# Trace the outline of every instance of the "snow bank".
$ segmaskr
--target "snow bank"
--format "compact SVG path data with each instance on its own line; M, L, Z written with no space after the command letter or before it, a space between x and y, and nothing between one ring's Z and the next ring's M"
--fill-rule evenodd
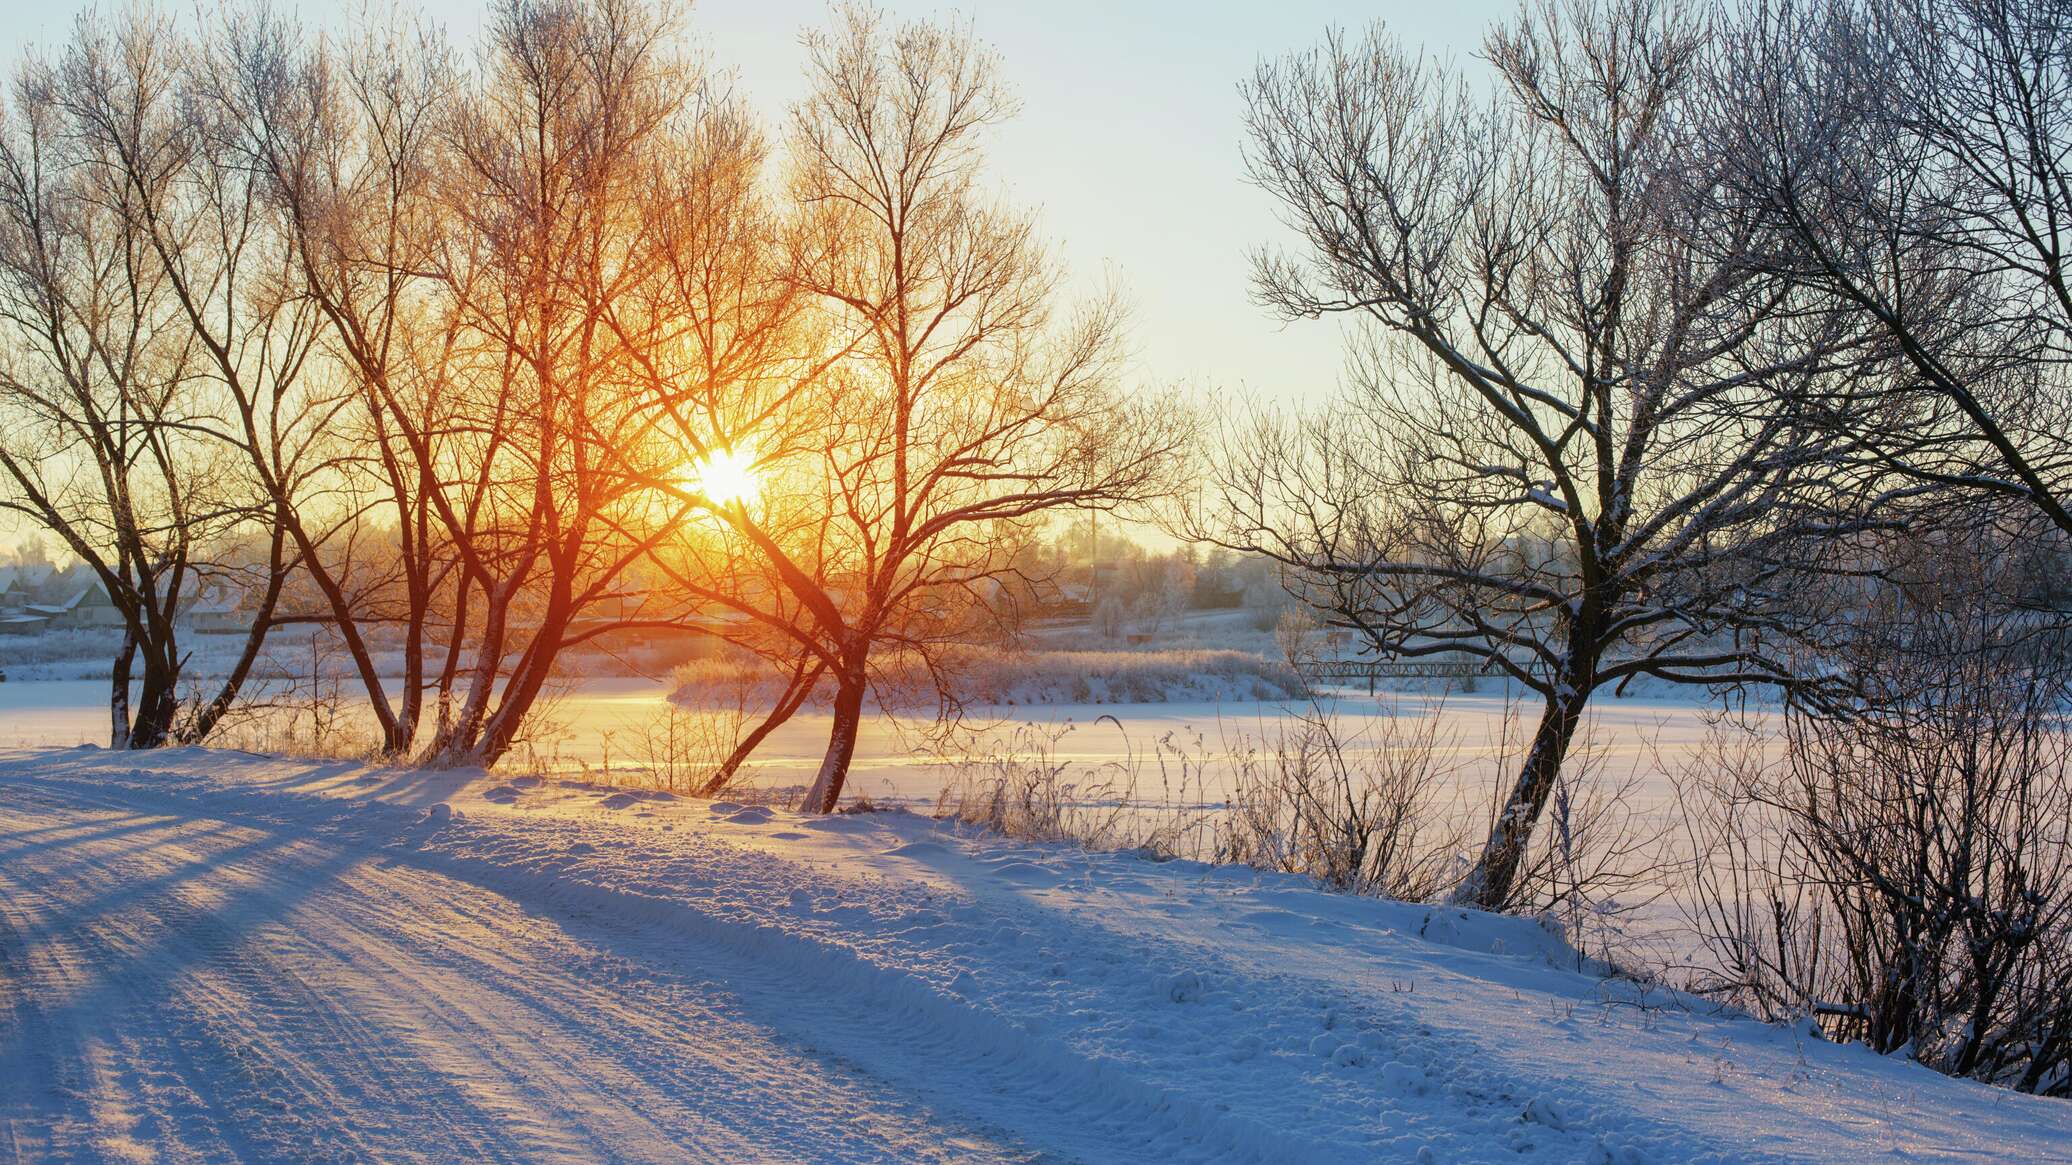
M1888 1154L2018 1160L2063 1159L2072 1145L2064 1104L1996 1091L1581 973L1560 941L1527 920L1319 893L1294 877L998 840L903 812L808 818L759 806L658 797L582 782L394 772L186 751L139 757L91 751L0 755L0 850L10 854L67 814L177 822L331 854L312 878L383 877L396 893L488 894L558 926L560 939L603 950L556 966L547 945L512 944L513 978L611 974L633 1009L647 980L704 976L695 997L820 1055L942 1120L998 1131L1014 1154L1084 1161L1853 1161ZM105 901L65 907L63 876L34 880L0 856L6 902L75 927ZM764 1152L803 1159L851 1159L841 1119L773 1123ZM20 962L0 927L0 986ZM0 1009L0 1049L17 1035Z

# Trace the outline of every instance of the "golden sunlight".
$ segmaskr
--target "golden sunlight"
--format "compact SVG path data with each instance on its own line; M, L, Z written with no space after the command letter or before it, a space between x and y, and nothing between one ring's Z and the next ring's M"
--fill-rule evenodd
M760 475L755 466L756 456L753 446L741 446L730 449L715 449L689 467L687 477L694 487L717 505L751 504L759 496L762 484Z

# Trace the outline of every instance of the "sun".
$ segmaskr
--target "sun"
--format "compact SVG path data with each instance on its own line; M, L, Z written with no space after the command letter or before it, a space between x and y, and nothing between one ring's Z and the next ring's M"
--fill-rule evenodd
M732 448L715 449L689 467L687 476L692 485L714 504L725 506L755 502L761 491L761 477L755 466L756 454L752 446L737 446Z

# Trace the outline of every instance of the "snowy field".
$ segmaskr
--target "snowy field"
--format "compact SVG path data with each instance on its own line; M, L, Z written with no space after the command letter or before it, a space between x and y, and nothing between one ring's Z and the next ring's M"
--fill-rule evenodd
M903 812L821 818L536 778L388 772L194 750L135 756L84 749L0 753L0 1160L1178 1162L2063 1160L2072 1150L2072 1108L1998 1091L1587 975L1530 922L1317 893L1298 879L983 839Z

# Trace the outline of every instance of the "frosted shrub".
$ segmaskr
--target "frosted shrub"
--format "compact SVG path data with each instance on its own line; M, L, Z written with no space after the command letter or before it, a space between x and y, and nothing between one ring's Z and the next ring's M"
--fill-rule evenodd
M1692 856L1691 921L1718 969L1697 985L1770 1017L1812 1014L1831 1037L1865 1043L1881 1053L1904 1052L1941 1071L2050 1095L2072 1095L2072 747L2062 718L2067 692L2062 668L2000 614L1977 610L1920 613L1898 624L1884 654L1872 705L1843 718L1788 713L1779 757L1768 759L1752 741L1720 738L1709 775L1688 783L1685 809Z
M1334 890L1413 900L1431 898L1448 886L1453 860L1465 839L1445 822L1460 819L1442 804L1444 791L1455 787L1449 762L1454 740L1443 732L1438 714L1388 715L1378 720L1366 739L1348 740L1331 714L1313 705L1270 742L1241 752L1227 811L1217 823L1216 860L1308 875Z
M984 756L953 759L953 773L938 796L937 816L1029 840L1070 842L1095 850L1143 849L1162 855L1192 855L1199 845L1189 840L1199 828L1201 756L1198 740L1192 749L1172 735L1162 738L1147 759L1131 747L1124 759L1085 764L1060 757L1060 744L1075 728L1069 724L1058 726L1022 725L1003 739L989 742Z

